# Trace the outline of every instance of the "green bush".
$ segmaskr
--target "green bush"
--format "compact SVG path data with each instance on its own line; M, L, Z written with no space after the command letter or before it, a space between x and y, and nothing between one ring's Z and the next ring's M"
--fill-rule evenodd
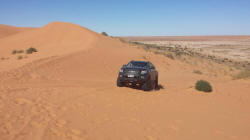
M105 32L100 33L105 36L107 36L109 35Z
M27 55L28 54L33 54L31 53L36 52L38 51L34 48L32 47L26 50Z
M196 82L195 89L199 91L208 92L212 92L212 87L209 82L208 82L204 80L200 80Z

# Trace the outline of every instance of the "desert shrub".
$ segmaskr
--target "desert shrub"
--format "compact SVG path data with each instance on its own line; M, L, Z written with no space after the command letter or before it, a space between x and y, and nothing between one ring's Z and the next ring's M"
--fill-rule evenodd
M13 50L12 53L12 54L16 54L17 52L17 50Z
M195 89L199 91L208 92L212 92L212 87L209 82L208 82L204 80L200 80L196 82Z
M25 51L21 50L18 50L17 53L23 53Z
M18 60L22 59L24 57L20 55L20 56L17 57Z
M234 80L239 79L245 79L250 78L250 70L243 70L241 71L235 75L233 77Z
M26 50L27 55L28 54L33 54L31 53L36 52L38 51L34 48L32 47Z
M200 74L201 76L202 72L198 70L194 70L193 73L198 74Z
M12 54L23 53L25 51L21 50L14 50L13 49Z
M173 60L174 60L174 56L170 53L166 53L168 54L164 54L165 56Z
M105 36L107 36L109 35L105 32L100 33Z

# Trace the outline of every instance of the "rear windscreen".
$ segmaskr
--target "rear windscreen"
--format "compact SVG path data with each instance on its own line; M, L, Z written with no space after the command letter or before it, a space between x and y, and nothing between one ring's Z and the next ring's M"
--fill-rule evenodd
M128 63L128 65L126 66L133 67L146 67L147 66L147 62L133 62L135 61Z

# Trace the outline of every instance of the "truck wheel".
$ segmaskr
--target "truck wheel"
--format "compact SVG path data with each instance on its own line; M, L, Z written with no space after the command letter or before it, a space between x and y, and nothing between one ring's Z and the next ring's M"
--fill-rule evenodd
M153 88L151 79L147 80L142 86L142 90L147 91L148 91L152 90L152 86Z
M122 82L121 83L120 78L117 78L117 87L121 87L124 86Z

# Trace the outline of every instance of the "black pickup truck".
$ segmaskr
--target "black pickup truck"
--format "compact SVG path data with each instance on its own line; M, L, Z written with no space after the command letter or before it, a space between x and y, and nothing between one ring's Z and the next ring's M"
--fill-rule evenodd
M135 85L139 85L144 91L148 91L153 89L157 87L158 85L158 72L155 67L151 62L147 61L131 61L126 65L122 65L124 66L120 69L117 80L117 86L120 87L130 84Z

